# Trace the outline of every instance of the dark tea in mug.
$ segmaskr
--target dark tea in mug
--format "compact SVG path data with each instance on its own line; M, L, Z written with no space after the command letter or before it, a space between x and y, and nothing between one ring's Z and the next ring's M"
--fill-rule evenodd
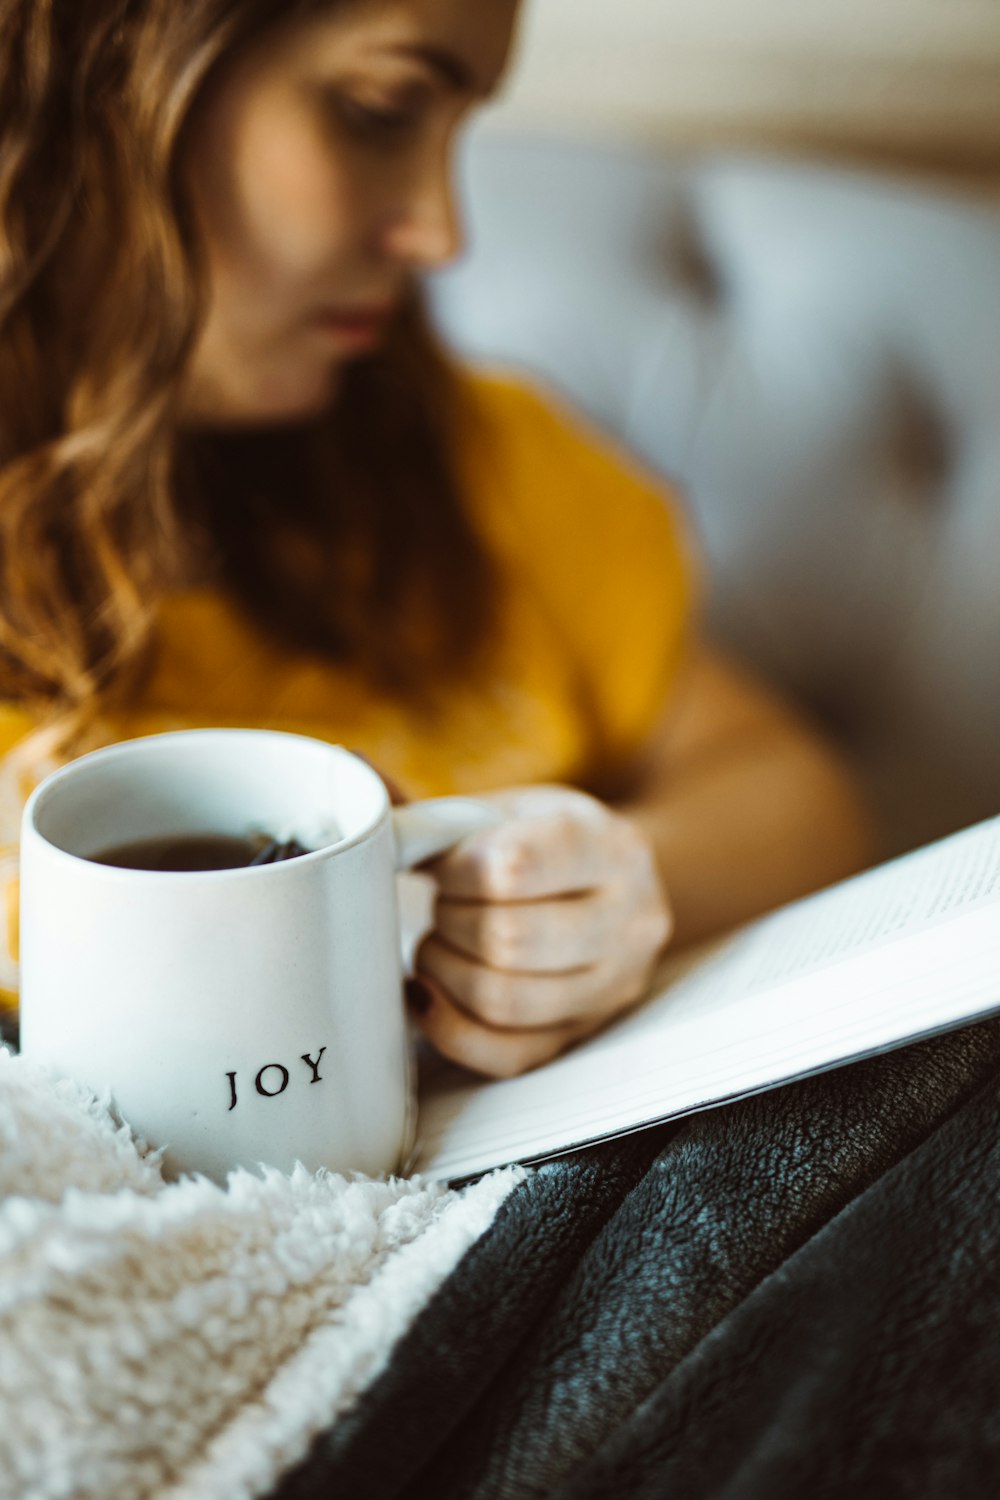
M267 864L289 859L310 852L294 839L280 841L265 835L242 837L214 833L163 836L115 845L89 857L93 862L126 869L171 872L204 872Z

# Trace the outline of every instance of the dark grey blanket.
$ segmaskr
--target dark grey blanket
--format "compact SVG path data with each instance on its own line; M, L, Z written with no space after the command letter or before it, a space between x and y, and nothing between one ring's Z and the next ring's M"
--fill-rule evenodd
M669 1497L673 1500L816 1500L829 1496L985 1498L1000 1491L1000 1024L993 1021L546 1165L519 1188L405 1337L386 1373L273 1494L283 1500L342 1495L370 1499Z

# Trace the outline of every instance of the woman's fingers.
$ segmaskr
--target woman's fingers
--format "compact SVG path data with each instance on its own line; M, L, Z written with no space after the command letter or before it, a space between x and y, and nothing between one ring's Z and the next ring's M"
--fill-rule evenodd
M621 920L621 900L616 891L604 890L531 903L495 904L438 897L435 909L435 932L454 950L485 965L499 970L529 973L546 973L588 967L600 961L607 951L616 926Z
M470 837L429 866L444 897L499 902L525 902L589 890L604 885L617 852L611 847L623 831L600 804L586 795L561 788L533 788L505 794L492 793L489 800L511 816L509 822L483 834Z
M416 967L418 977L432 977L464 1012L491 1028L525 1030L543 1029L611 1014L639 994L649 965L644 954L639 962L629 953L618 953L590 966L557 973L517 973L491 968L465 956L433 934L419 948Z
M432 1002L420 1023L433 1044L452 1059L484 1073L507 1076L546 1061L641 997L658 953L669 938L672 920L648 838L630 821L585 794L561 787L533 787L488 794L490 801L508 816L501 826L468 838L428 867L438 885L434 932L420 945L416 972Z
M466 1013L433 978L423 974L409 989L411 1014L434 1048L450 1060L473 1071L495 1078L513 1077L548 1062L593 1030L599 1023L577 1021L549 1028L503 1030L486 1026Z

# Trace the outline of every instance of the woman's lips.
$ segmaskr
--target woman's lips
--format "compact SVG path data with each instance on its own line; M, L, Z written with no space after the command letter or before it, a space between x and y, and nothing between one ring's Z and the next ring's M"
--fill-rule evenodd
M326 309L317 314L313 321L316 326L348 350L361 351L375 346L381 341L394 310L394 304L379 304L349 310L335 309Z

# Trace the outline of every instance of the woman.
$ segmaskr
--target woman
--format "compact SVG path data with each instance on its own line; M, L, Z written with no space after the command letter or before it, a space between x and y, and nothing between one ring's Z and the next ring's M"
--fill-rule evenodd
M453 370L426 331L414 282L459 250L449 157L470 111L497 89L510 46L517 0L91 0L8 0L0 20L0 199L3 254L0 347L0 752L5 752L11 844L22 795L50 765L103 741L189 724L259 724L298 730L353 745L412 794L473 790L494 796L509 818L439 862L436 928L420 950L410 1007L432 1043L449 1057L485 1073L510 1074L548 1059L637 999L665 942L697 939L855 869L864 857L863 820L847 777L830 752L779 703L696 641L689 624L692 567L676 511L644 477L532 393Z

